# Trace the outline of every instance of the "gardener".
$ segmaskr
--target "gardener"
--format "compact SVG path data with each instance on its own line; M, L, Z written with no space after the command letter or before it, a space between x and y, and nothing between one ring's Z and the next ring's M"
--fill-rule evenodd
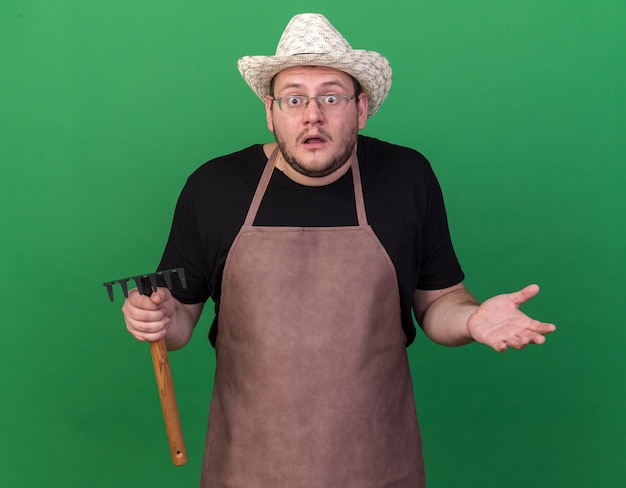
M187 344L208 298L216 303L216 317L209 336L216 349L216 369L201 487L333 487L424 487L422 451L406 348L416 336L412 312L427 336L437 343L453 346L478 341L499 351L542 343L555 326L537 321L519 311L519 305L538 293L536 284L479 304L463 285L464 276L451 244L441 191L428 162L416 151L358 135L386 98L392 81L388 60L378 53L354 49L321 14L295 15L283 32L275 56L248 56L239 60L240 73L255 93L264 101L268 126L277 142L255 145L205 164L191 175L181 194L160 269L185 267L188 289L160 289L149 298L132 291L123 308L128 329L137 339L151 341L165 337L170 350Z

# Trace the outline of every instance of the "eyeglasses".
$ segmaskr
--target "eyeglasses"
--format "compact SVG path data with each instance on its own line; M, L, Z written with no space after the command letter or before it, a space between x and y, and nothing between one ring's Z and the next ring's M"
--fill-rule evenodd
M356 97L351 96L332 94L334 95L323 95L310 97L299 95L293 95L282 97L271 97L272 100L277 102L280 110L285 113L291 115L301 114L308 106L311 100L315 100L320 110L326 115L332 115L343 111L351 100Z

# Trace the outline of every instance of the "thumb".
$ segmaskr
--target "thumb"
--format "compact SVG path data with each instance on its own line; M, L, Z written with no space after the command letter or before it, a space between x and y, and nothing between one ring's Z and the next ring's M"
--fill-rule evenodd
M176 302L174 298L169 289L165 288L158 288L156 292L150 297L152 301L168 318L172 317L175 311L176 307Z
M516 292L514 292L509 295L512 301L517 305L519 305L533 298L539 293L540 289L537 284L531 284Z
M161 305L173 297L170 292L167 288L158 288L156 292L153 293L150 297L151 301L156 305Z

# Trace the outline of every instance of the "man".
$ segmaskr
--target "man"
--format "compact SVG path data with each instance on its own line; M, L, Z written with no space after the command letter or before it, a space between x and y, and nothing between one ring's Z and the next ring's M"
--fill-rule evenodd
M428 162L416 151L357 135L385 99L392 81L388 61L377 52L354 50L323 15L304 14L293 17L282 35L275 56L244 57L238 61L241 75L265 104L268 125L277 142L251 147L205 164L190 177L180 197L160 268L185 267L188 277L187 290L161 288L149 298L132 291L123 307L128 330L139 340L150 341L165 337L170 350L188 343L208 297L216 303L216 317L209 336L216 349L216 369L201 487L424 487L421 445L406 349L416 336L411 311L428 337L438 343L453 346L478 341L499 351L542 343L555 326L530 319L518 307L539 292L535 284L511 294L497 296L479 305L463 284L464 277L451 245L441 192Z

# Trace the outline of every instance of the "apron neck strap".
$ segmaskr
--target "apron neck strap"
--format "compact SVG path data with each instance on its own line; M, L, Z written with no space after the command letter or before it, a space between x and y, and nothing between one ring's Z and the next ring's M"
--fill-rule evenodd
M244 222L244 226L252 226L275 167L279 150L278 145L272 153L266 164L258 184L253 198ZM368 226L366 214L358 160L356 153L351 158L351 167L358 223L359 226Z
M248 211L244 224L246 226L252 226L253 223L259 208L264 194L269 183L270 178L275 166L279 149L277 145L268 160L258 184L251 204Z
M364 201L360 170L360 168L356 151L354 155L351 159L351 166L353 178L354 191L358 222L358 226L366 226L368 225Z

